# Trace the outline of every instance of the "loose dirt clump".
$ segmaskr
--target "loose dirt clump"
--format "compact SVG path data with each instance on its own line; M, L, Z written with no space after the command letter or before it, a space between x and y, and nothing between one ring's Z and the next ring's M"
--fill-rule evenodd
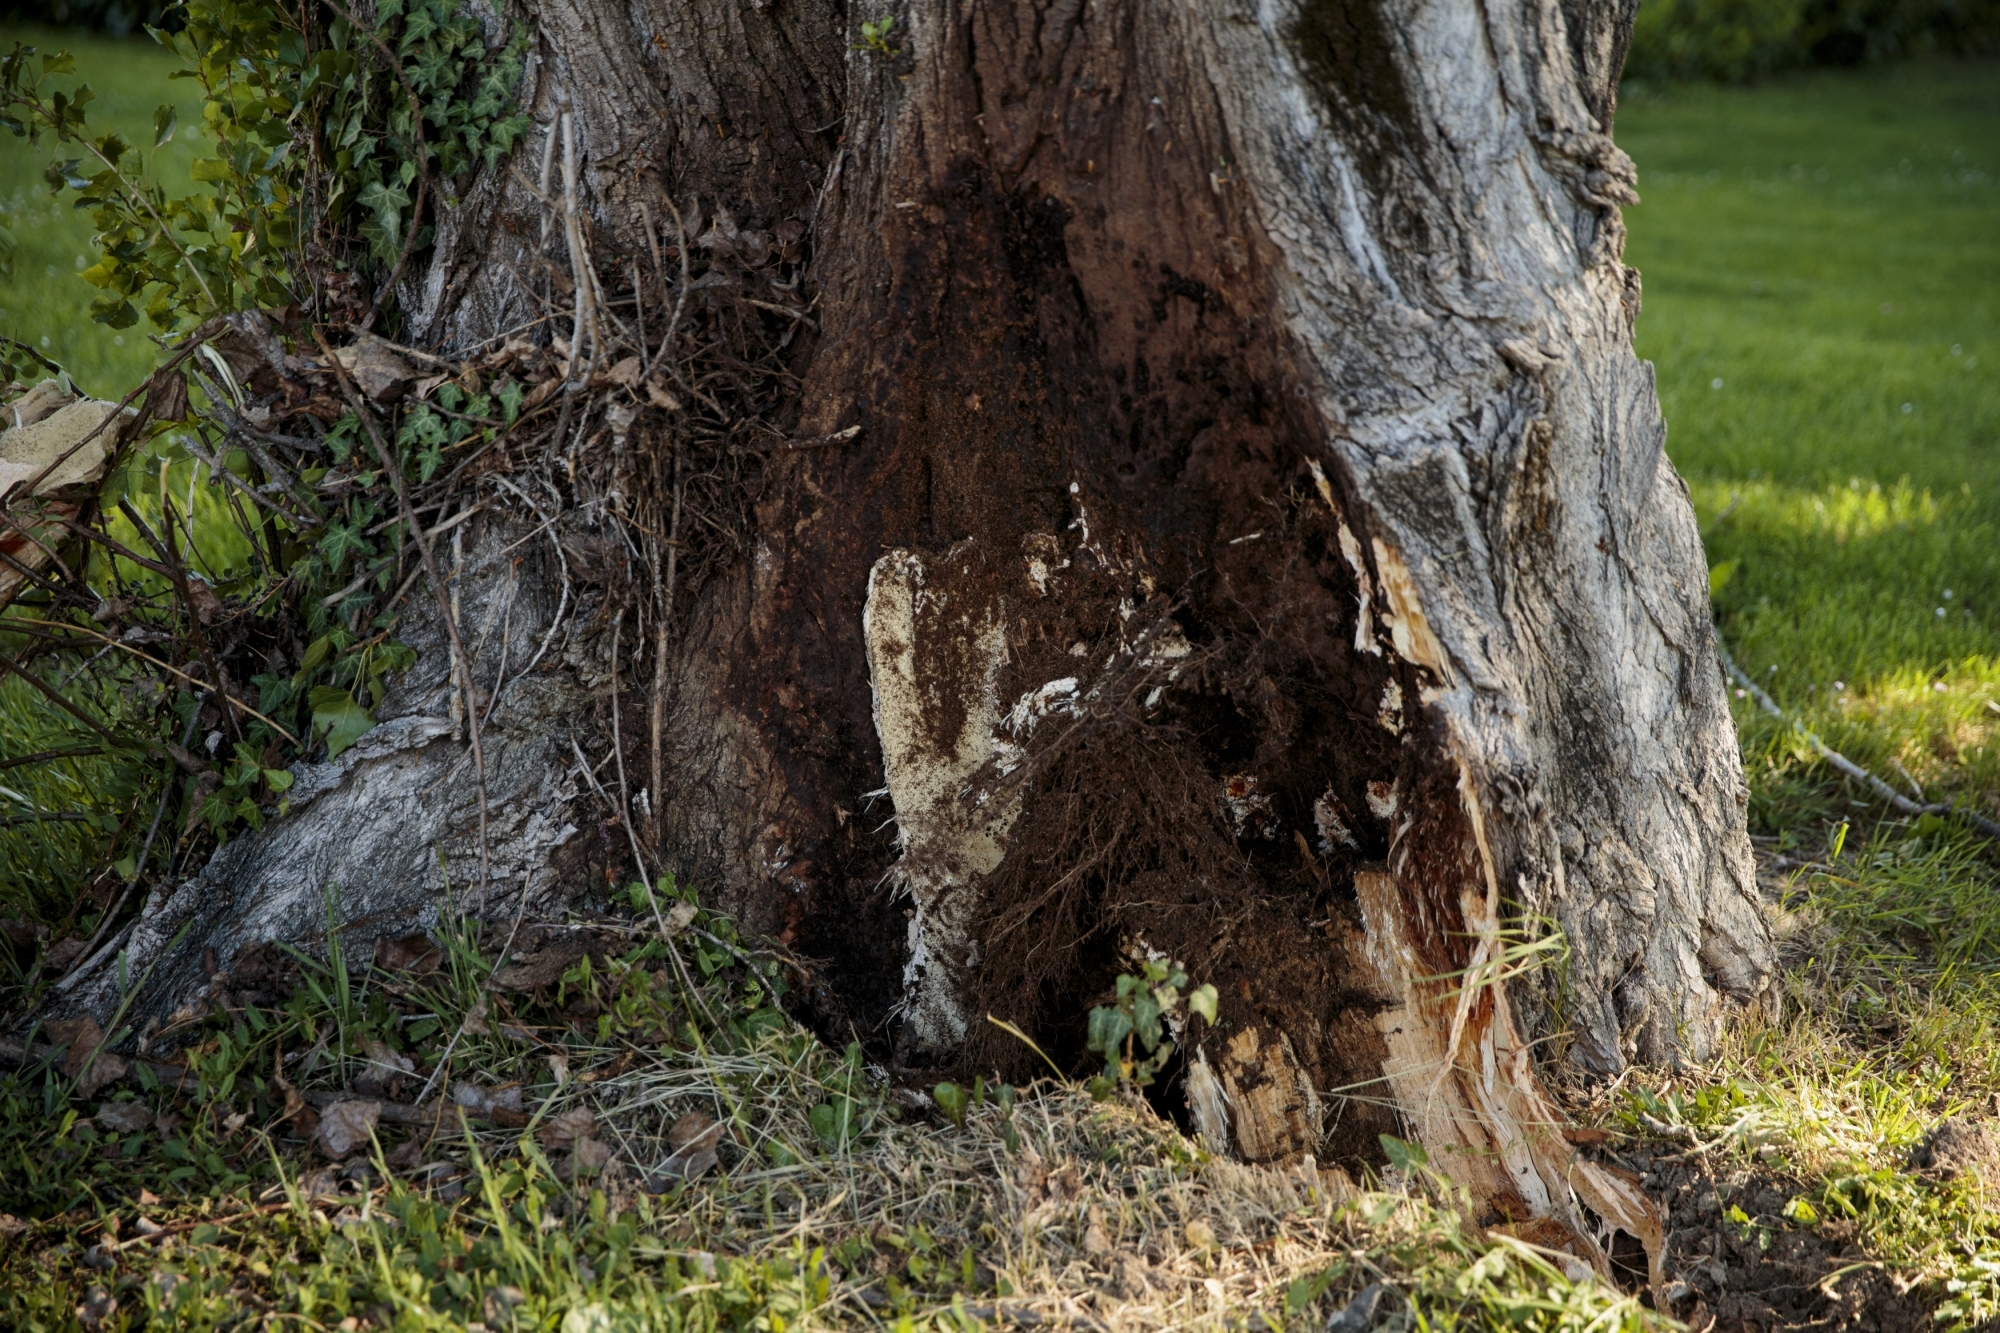
M1667 1217L1665 1269L1669 1282L1661 1300L1696 1333L1777 1333L1781 1330L1868 1330L1872 1333L1914 1333L1933 1327L1933 1299L1920 1289L1908 1288L1860 1251L1835 1220L1809 1229L1785 1218L1788 1203L1811 1188L1805 1181L1767 1168L1706 1163L1674 1154L1620 1153L1621 1160L1641 1173L1645 1186Z

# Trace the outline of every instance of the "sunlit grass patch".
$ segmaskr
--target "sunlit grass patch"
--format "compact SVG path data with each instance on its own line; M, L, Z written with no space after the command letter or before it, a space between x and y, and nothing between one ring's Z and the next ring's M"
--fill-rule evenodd
M1645 277L1637 350L1656 364L1670 458L1689 481L1713 569L1719 626L1739 664L1827 742L1902 789L1988 806L2000 784L1989 701L2000 701L2000 80L1989 62L1791 76L1747 90L1692 86L1638 91L1619 108L1618 138L1639 164L1642 204L1628 212L1628 259ZM1759 831L1783 836L1858 812L1834 775L1786 729L1743 700L1736 703Z
M1691 487L1704 524L1719 626L1736 660L1792 713L1834 747L1916 798L1965 800L1991 814L2000 811L2000 639L1994 628L2000 601L2000 525L1961 494L1935 495L1900 479L1889 484L1852 480L1813 488L1764 481L1699 481ZM1830 772L1790 727L1766 716L1748 697L1736 697L1735 714L1764 830L1853 813L1829 787ZM1801 776L1806 788L1794 791L1787 778Z

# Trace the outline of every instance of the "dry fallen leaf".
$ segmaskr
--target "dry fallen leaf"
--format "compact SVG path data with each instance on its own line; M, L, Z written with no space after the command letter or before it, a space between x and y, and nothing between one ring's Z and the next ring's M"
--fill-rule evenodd
M78 1095L87 1098L94 1096L99 1090L123 1077L127 1070L127 1062L122 1058L99 1049L103 1042L103 1033L94 1018L87 1016L49 1024L49 1031L56 1041L68 1045L61 1071L65 1076L77 1080Z
M584 1107L575 1107L551 1118L539 1132L538 1137L545 1148L555 1150L568 1146L577 1139L588 1137L595 1128L595 1118L591 1111Z
M378 1039L370 1038L365 1041L364 1048L369 1063L381 1077L392 1077L414 1071L414 1061L408 1056L397 1052Z
M496 970L491 979L491 985L497 990L526 991L557 981L569 967L586 955L586 947L579 941L559 941L513 964Z
M558 1176L565 1180L572 1180L596 1174L609 1164L613 1155L612 1149L602 1141L593 1137L586 1136L575 1139L570 1156L558 1166Z
M701 1111L691 1111L679 1117L669 1131L668 1144L674 1152L682 1151L717 1127L717 1122ZM719 1134L712 1136L708 1146L713 1146L715 1136L719 1138Z
M377 939L375 949L376 966L389 971L403 971L421 975L435 971L442 965L442 950L425 935L418 934L400 938L384 936Z
M378 339L364 335L355 345L335 350L335 357L366 396L374 401L392 401L405 393L417 375L410 363Z
M279 1075L274 1078L275 1085L283 1094L285 1101L282 1117L289 1122L294 1137L311 1140L317 1135L320 1118L289 1081ZM161 1131L165 1132L165 1123L163 1118Z
M43 962L45 967L54 971L64 970L81 955L88 941L80 937L71 937L58 942L50 947L45 953Z
M92 1287L85 1301L74 1309L76 1317L86 1330L95 1333L106 1324L119 1308L119 1302L104 1289Z
M332 1104L321 1112L316 1141L322 1152L334 1159L343 1158L368 1143L381 1114L381 1103L373 1100L351 1099Z
M152 1121L152 1110L142 1103L135 1102L108 1102L100 1105L95 1116L96 1124L107 1130L122 1133L133 1133L145 1129Z
M332 1167L321 1167L304 1173L299 1179L298 1187L301 1197L308 1201L337 1197L341 1193L338 1171Z
M453 1086L451 1095L454 1102L472 1114L495 1119L497 1114L508 1113L519 1114L522 1110L522 1090L519 1084L511 1084L499 1087L488 1087L461 1081Z

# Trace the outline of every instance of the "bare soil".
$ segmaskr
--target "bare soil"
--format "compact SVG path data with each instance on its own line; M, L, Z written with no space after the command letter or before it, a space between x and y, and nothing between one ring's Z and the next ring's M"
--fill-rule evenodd
M1677 1153L1644 1151L1618 1154L1618 1161L1641 1174L1646 1188L1667 1215L1668 1300L1661 1300L1696 1333L1778 1333L1782 1330L1866 1330L1870 1333L1916 1333L1934 1326L1932 1312L1938 1297L1922 1287L1907 1288L1853 1245L1837 1221L1806 1229L1784 1218L1787 1202L1810 1189L1808 1182L1771 1169L1709 1163Z

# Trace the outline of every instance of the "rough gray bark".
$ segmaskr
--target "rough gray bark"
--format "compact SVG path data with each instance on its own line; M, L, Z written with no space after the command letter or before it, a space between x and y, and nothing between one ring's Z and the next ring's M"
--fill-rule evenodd
M618 6L571 0L542 7L530 95L540 127L513 168L473 188L410 294L417 338L460 351L533 317L537 274L566 255L528 185L565 107L578 127L595 262L609 276L656 245L766 247L788 221L808 225L817 334L791 344L797 450L777 450L757 480L742 555L698 586L661 589L652 546L634 566L657 606L621 680L631 720L661 691L658 813L627 808L657 855L750 925L825 961L812 1012L890 1042L902 1063L1012 1059L974 1018L1003 1011L1074 1055L1082 1004L1135 954L1169 952L1223 987L1222 1023L1197 1037L1184 1081L1201 1129L1252 1160L1363 1154L1394 1120L1348 1090L1386 1077L1404 1124L1464 1151L1443 1160L1503 1217L1554 1216L1601 1262L1583 1211L1654 1241L1643 1199L1569 1160L1527 1054L1538 1029L1566 1023L1575 1059L1595 1071L1710 1051L1730 1005L1756 999L1772 966L1744 829L1745 788L1709 630L1703 559L1685 489L1669 463L1651 373L1630 348L1640 289L1620 250L1635 174L1608 129L1631 6L1366 0L948 0L899 11L889 53L861 48L856 12L804 0ZM346 914L397 932L437 909L434 843L465 864L464 765L435 648L399 696L412 749L356 756L297 817L237 843L137 928L135 960L188 919L203 922L165 978L188 983L187 950L313 927L329 877L354 886ZM570 896L596 888L543 870L567 833L605 818L571 751L606 756L602 722L578 723L619 604L608 579L586 593L557 675L496 713L497 880ZM1568 990L1503 979L1508 947L1550 919L1569 941ZM675 411L636 404L613 443L674 477ZM521 627L550 623L553 570L521 568ZM582 493L568 497L571 531L608 522ZM357 818L367 835L335 856L333 838ZM705 221L677 243L675 210Z

